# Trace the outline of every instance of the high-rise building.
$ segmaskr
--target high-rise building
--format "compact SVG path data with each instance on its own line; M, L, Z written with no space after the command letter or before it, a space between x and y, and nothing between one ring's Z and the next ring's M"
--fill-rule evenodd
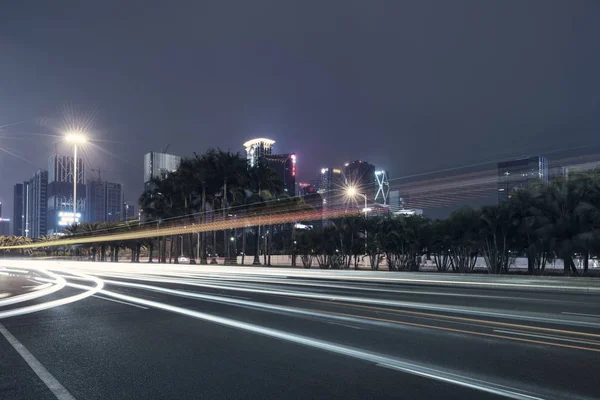
M383 170L376 170L374 174L375 183L375 187L374 202L379 204L386 205L389 203L389 192L390 194L389 183L388 172Z
M110 182L106 182L106 208L107 222L113 222L122 221L124 218L123 208L124 200L123 185L119 183Z
M23 221L25 217L24 208L23 201L24 203L24 185L20 183L14 185L13 210L13 235L18 236L24 236L24 230Z
M0 235L2 236L6 236L10 235L10 219L6 218L3 218L2 211L2 204L0 201Z
M146 188L153 178L163 178L168 174L176 171L180 164L181 160L180 156L165 153L155 152L150 152L145 154L144 159L144 184Z
M275 171L283 183L284 192L291 197L295 196L296 176L296 154L268 154L263 157L269 167Z
M546 157L540 156L533 156L498 163L498 173L497 177L498 189L498 198L499 202L507 201L511 197L511 193L515 190L526 188L536 181L547 185L549 179L548 170L548 161Z
M123 206L123 185L119 183L95 180L96 181L88 181L86 197L87 201L88 211L86 219L90 222L116 222L124 219Z
M275 141L270 139L264 138L258 138L247 141L243 145L245 149L248 162L249 166L252 167L257 163L260 158L273 154L272 153L273 143L274 145Z
M88 222L106 222L106 182L99 180L89 180L86 185L87 214L86 218Z
M73 171L73 156L54 155L49 158L48 183L48 203L47 226L48 234L56 234L63 230L65 226L82 221L81 217L86 215L86 201L85 166L82 158L77 158L77 177L75 177L77 185L77 191L76 206L77 214L73 216L73 184L74 180Z
M125 220L129 221L134 219L138 219L139 217L136 213L136 209L135 205L128 202L124 202L123 207L125 216Z
M343 172L346 185L354 187L357 191L366 195L369 201L373 201L377 193L378 187L375 173L376 169L374 165L362 160L358 160L345 164ZM389 192L389 187L387 191Z
M25 236L33 238L38 238L47 234L47 210L48 176L48 171L44 170L38 170L30 179L27 184L25 196L26 200L25 219L26 223Z
M331 208L342 203L343 201L345 186L342 170L338 168L322 168L320 172L320 177L318 187L318 192L322 197L324 209Z

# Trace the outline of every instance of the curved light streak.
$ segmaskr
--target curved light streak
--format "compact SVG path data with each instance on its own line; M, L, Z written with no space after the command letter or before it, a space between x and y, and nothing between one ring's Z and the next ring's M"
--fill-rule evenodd
M31 300L51 294L56 292L64 288L66 282L65 279L57 275L53 274L48 271L41 269L34 269L39 273L49 276L55 280L48 282L52 284L50 287L42 289L32 292L14 296L1 300L0 301L0 307Z
M32 313L67 304L82 300L97 293L102 290L104 286L104 282L100 279L93 276L71 272L70 273L72 274L93 282L97 285L92 287L82 285L78 288L86 290L86 291L77 295L30 306L10 310L2 312L0 312L0 319L21 315ZM70 286L74 284L65 283Z

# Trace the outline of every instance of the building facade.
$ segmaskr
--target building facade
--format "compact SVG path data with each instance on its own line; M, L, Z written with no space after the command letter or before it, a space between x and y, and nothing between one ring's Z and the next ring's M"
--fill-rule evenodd
M96 181L88 181L86 198L88 203L88 211L86 219L90 222L115 222L124 220L124 200L123 185L119 183L95 180Z
M49 158L48 183L48 201L47 226L48 234L56 234L63 230L66 226L83 220L82 216L85 217L87 210L86 203L85 166L82 158L77 158L77 176L73 177L73 156L54 155ZM76 179L77 188L76 209L77 213L73 214L73 187L74 179Z
M337 168L322 168L320 172L320 177L318 185L318 193L321 195L324 209L330 209L340 205L343 203L345 186L344 178L341 169Z
M0 235L3 236L8 236L11 234L10 219L8 218L3 218L2 209L2 204L0 201Z
M498 201L503 202L509 200L513 191L527 188L532 184L536 182L547 184L549 180L548 169L548 159L543 156L534 156L507 161L498 163L497 179L498 187Z
M48 171L44 170L38 170L30 179L26 187L27 191L25 195L26 201L26 223L25 236L33 238L39 238L47 234L47 215Z
M19 183L14 185L13 208L13 219L12 234L16 236L24 236L24 227L23 222L25 218L24 207L24 185L21 183Z
M139 218L139 215L137 215L135 205L128 202L124 202L123 207L124 212L125 216L125 220L128 221Z
M389 196L390 192L388 172L383 170L376 170L374 174L375 186L374 202L380 204L384 205L388 205L390 200Z
M180 156L165 153L155 152L150 152L145 154L144 159L144 184L146 188L153 178L163 178L168 174L176 171L180 164L181 160Z
M376 169L374 165L361 160L346 163L343 169L343 173L346 185L356 188L357 191L366 195L369 200L374 199L378 189L375 176Z
M285 193L292 197L296 195L296 154L268 154L263 157L269 167L275 171L283 183L283 188Z
M275 141L270 139L264 138L258 138L247 141L243 144L246 154L247 160L250 167L257 165L259 159L272 154L273 144L274 146Z

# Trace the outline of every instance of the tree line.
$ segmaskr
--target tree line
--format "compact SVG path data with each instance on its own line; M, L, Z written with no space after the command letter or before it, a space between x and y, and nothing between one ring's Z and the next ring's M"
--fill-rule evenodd
M235 264L240 254L243 260L249 254L255 264L270 264L271 254L289 255L294 266L298 259L305 268L357 268L364 259L374 269L418 271L426 261L440 271L467 273L474 270L478 259L483 260L489 274L507 274L517 257L526 257L529 274L543 274L547 265L556 260L562 260L564 275L587 273L590 258L600 256L600 170L581 172L544 184L538 184L511 192L508 201L492 206L459 209L443 220L432 220L419 216L363 216L359 214L330 220L300 221L313 226L308 230L297 230L295 224L269 225L267 217L264 224L180 235L162 236L159 230L165 227L242 219L249 216L296 212L311 209L300 198L287 196L278 175L265 163L260 161L250 168L241 154L212 149L203 154L183 159L177 171L153 179L139 199L142 218L141 222L73 224L65 229L63 238L95 236L156 228L157 237L129 240L119 240L64 247L63 254L69 249L71 254L84 255L98 261L118 261L120 249L127 249L133 262L139 261L141 252L146 250L150 262L177 262L183 253L194 263L216 263L216 255L224 257L226 263ZM0 242L23 244L29 238L0 238ZM579 270L574 259L580 259L584 266ZM48 254L60 251L41 248ZM55 236L41 241L58 240Z
M358 266L361 259L368 257L372 269L386 267L392 271L418 271L425 260L431 260L438 271L473 272L478 258L482 258L489 274L507 274L517 257L525 257L529 274L543 274L547 265L554 260L561 260L565 276L588 272L590 258L600 256L600 169L572 174L567 178L556 179L548 184L534 184L529 187L512 191L508 200L499 204L477 208L465 207L454 212L445 220L432 220L419 216L376 216L343 218L319 229L299 234L296 247L305 267L309 267L315 262L321 268L349 268ZM582 261L582 272L575 265L576 257Z

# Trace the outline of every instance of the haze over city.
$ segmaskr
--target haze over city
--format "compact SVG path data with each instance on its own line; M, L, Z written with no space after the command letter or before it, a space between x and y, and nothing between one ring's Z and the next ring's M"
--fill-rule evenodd
M486 399L551 400L600 398L600 52L600 3L596 0L242 0L160 2L155 0L28 2L7 0L0 6L0 399L21 400L144 399Z
M65 108L95 117L95 137L106 152L88 151L90 167L104 170L104 177L125 183L127 201L135 201L142 190L143 153L169 148L169 152L187 157L213 147L242 151L241 143L256 136L276 139L276 151L297 153L299 181L315 180L321 167L362 159L389 171L391 179L455 167L545 153L583 145L597 146L600 120L597 110L599 55L592 51L599 33L596 21L598 6L595 2L479 2L349 3L343 8L334 3L260 1L249 3L182 3L177 7L167 7L159 3L115 2L65 4L62 8L40 4L34 10L18 2L2 10L0 46L3 56L3 100L0 109L0 125L15 124L2 128L1 147L27 159L29 163L4 152L0 156L1 177L0 199L11 210L13 184L29 178L37 167L45 167L57 141L30 133L49 133L39 120L60 118Z

